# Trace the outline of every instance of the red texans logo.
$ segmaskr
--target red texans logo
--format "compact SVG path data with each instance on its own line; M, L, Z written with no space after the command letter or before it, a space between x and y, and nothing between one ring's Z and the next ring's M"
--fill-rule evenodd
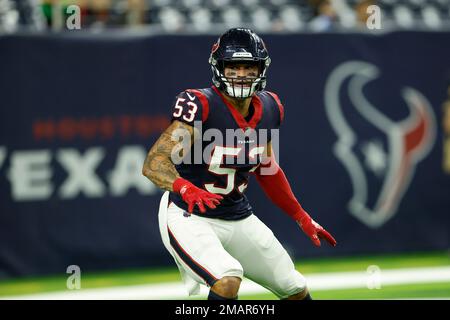
M211 51L212 54L216 52L219 47L220 41L220 39L218 39L216 43L213 44Z
M379 71L375 66L361 61L350 61L340 65L333 70L327 81L325 91L325 103L328 119L338 138L334 148L334 153L348 171L353 187L353 195L348 204L350 213L371 228L378 228L395 215L403 197L413 178L418 164L427 156L435 142L436 132L436 123L433 110L425 97L417 90L406 86L401 90L401 94L409 110L409 115L401 121L394 121L374 106L365 97L363 89L366 84L378 77ZM347 115L357 112L358 116L351 119L360 119L358 125L364 124L366 128L374 128L373 132L379 132L379 136L368 139L364 139L352 125ZM344 83L348 83L348 95L350 103L341 103L341 99ZM370 180L369 177L376 177L378 180ZM371 196L374 201L368 201ZM386 141L384 145L379 141Z

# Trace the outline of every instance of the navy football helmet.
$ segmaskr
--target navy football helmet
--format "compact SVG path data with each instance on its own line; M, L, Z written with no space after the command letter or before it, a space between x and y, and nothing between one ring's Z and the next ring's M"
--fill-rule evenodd
M266 73L271 61L268 52L262 39L250 29L240 28L234 28L229 30L221 36L213 46L209 60L213 74L212 80L215 86L228 95L232 97L241 99L251 97L256 91L264 89L266 84ZM259 73L257 77L247 78L226 78L224 74L224 70L227 63L233 63L231 62L248 63L258 65Z

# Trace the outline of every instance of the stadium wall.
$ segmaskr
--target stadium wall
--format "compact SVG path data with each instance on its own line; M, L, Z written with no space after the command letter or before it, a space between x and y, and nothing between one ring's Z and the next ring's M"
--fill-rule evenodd
M211 86L211 73L207 61L215 36L106 36L71 33L62 35L20 35L0 37L0 278L65 272L68 265L78 264L83 270L97 270L172 265L172 259L165 250L159 236L157 213L161 192L141 175L141 166L148 149L168 124L175 95L186 88L200 88ZM295 259L307 257L449 249L450 176L443 168L445 145L442 124L442 105L446 98L450 75L450 33L412 32L395 32L382 35L356 34L335 34L267 35L264 39L272 58L268 74L268 90L278 93L285 108L285 119L280 132L280 162L304 208L336 237L339 246L315 248L292 221L266 199L254 180L246 191L257 215L269 226Z

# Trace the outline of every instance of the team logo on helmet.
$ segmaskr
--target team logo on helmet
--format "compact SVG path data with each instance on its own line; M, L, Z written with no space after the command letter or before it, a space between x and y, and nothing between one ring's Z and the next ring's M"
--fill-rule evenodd
M214 43L211 50L211 54L215 53L219 47L220 43L220 37L217 41L217 42Z

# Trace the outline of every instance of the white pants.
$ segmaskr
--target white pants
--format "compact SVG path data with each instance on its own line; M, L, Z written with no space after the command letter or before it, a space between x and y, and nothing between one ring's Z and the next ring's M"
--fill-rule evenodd
M163 243L176 262L188 291L189 295L198 294L201 284L211 287L215 282L225 276L246 277L265 287L281 299L286 298L302 291L306 288L306 282L303 276L296 270L292 261L288 254L269 228L254 215L241 220L230 221L208 218L195 215L188 215L173 203L168 203L169 192L165 192L161 200L159 212L159 225Z

